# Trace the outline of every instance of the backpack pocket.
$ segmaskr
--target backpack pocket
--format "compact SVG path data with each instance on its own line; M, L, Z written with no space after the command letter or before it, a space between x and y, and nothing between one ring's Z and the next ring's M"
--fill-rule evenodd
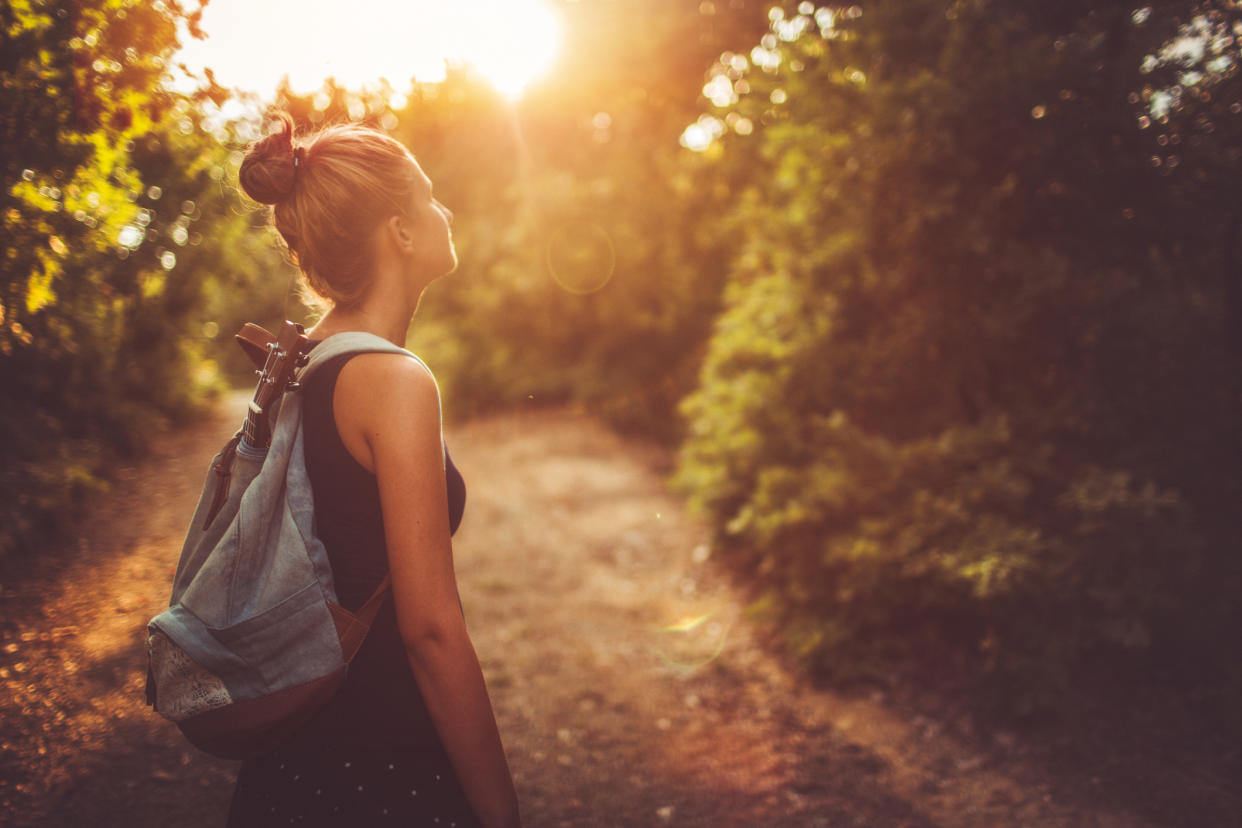
M272 692L323 676L339 668L344 662L336 628L319 584L315 581L271 608L226 628L207 628L212 636L247 666L248 687L237 695L251 697Z

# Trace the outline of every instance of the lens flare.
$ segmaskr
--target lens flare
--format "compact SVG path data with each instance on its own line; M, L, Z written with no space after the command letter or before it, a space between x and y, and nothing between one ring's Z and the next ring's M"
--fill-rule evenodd
M701 615L688 617L659 629L659 644L655 652L662 662L677 669L690 671L699 669L709 664L721 655L727 642L728 632L726 625L715 620L713 611Z
M584 295L600 290L609 282L615 269L616 257L612 239L605 229L596 224L586 221L573 221L562 225L553 232L549 239L547 247L547 264L553 278L561 288L572 294Z
M692 631L696 629L706 622L710 618L711 612L697 617L688 618L682 621L675 623L664 628L664 632L674 632L683 633Z

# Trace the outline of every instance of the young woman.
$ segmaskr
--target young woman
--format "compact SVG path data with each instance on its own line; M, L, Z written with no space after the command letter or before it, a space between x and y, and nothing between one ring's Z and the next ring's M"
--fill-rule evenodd
M463 516L465 487L442 442L438 388L423 363L397 354L362 354L326 362L303 386L305 456L314 496L317 530L327 548L342 605L356 611L390 570L393 590L351 667L345 686L330 703L275 752L243 763L230 809L229 826L328 825L348 826L421 825L447 827L519 825L516 796L479 663L466 629L456 586L450 537ZM306 288L329 308L309 334L314 342L343 331L367 331L402 346L424 288L457 266L450 230L453 214L433 196L432 184L403 145L385 134L359 125L334 126L295 140L291 118L282 114L280 129L252 146L240 167L240 186L252 200L273 206L272 222L302 273Z

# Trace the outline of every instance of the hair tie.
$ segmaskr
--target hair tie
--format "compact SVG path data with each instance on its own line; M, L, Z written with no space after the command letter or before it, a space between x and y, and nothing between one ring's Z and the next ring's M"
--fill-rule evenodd
M293 151L293 163L295 175L304 159L304 147L296 147Z

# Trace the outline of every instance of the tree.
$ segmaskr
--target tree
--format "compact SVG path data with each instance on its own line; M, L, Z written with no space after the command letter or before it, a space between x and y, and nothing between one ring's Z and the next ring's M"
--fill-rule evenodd
M0 5L0 128L5 150L0 159L3 268L0 272L0 381L7 390L0 404L0 440L6 452L0 480L0 551L33 543L63 521L58 513L82 493L104 484L108 462L120 451L136 451L149 427L161 417L190 411L213 381L202 331L204 302L214 275L227 280L236 253L229 242L249 222L232 207L224 182L227 151L204 127L201 109L222 102L224 93L210 79L194 95L176 95L160 86L180 22L195 36L201 6L190 9L177 2L136 3L96 0L66 6L42 2Z
M1206 666L1204 654L1235 619L1229 594L1239 575L1228 546L1228 504L1241 492L1234 455L1237 402L1220 383L1222 302L1213 249L1192 246L1221 203L1185 176L1164 175L1152 165L1151 96L1142 71L1195 13L1195 4L1160 3L1140 14L1118 3L876 2L856 6L773 10L771 31L749 56L724 55L707 90L718 106L699 128L722 133L721 174L750 171L731 219L744 235L697 391L684 407L690 423L679 478L713 519L722 553L762 593L758 606L782 626L789 647L822 669L865 673L900 661L957 673L963 664L1006 689L1005 702L1024 710L1060 697L1082 670L1166 669L1180 660Z

